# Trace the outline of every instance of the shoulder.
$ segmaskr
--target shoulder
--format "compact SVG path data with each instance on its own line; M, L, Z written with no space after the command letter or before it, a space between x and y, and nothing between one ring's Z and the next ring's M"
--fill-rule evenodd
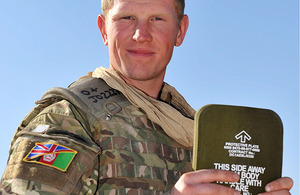
M49 90L43 95L42 99L36 103L40 103L44 101L48 101L52 99L60 100L64 99L68 101L75 106L82 110L91 114L96 117L104 113L105 105L109 102L117 102L121 106L130 104L126 97L119 91L111 87L103 80L98 78L88 77L83 77L74 82L67 88L53 88Z

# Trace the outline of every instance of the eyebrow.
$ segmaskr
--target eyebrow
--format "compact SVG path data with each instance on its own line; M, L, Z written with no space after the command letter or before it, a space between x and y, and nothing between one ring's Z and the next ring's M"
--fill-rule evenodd
M134 15L134 14L136 11L136 9L132 8L133 7L127 4L123 4L119 5L118 9L116 9L117 11L115 15ZM162 16L167 17L165 16L170 16L173 14L169 14L168 9L170 9L170 7L164 8L167 6L161 6L157 5L156 8L152 10L151 16ZM176 10L175 9L174 11L176 18L177 16ZM146 8L144 9L149 9L146 5L142 7Z

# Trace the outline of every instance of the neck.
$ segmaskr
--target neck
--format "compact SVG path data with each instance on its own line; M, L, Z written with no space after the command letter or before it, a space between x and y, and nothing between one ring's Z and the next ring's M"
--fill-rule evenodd
M120 74L118 75L128 84L142 91L143 92L147 95L155 99L157 99L163 83L163 78L161 79L144 80L134 80L127 78Z
M124 78L121 76L126 83L132 86L133 86L138 89L145 93L147 95L155 99L157 99L163 83L163 80L147 81L141 81L131 80L127 78Z

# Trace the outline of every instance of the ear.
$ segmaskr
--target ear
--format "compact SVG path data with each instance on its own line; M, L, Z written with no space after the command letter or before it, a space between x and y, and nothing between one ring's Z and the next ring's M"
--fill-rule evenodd
M106 29L106 24L104 15L100 14L99 13L97 20L98 27L101 33L103 41L105 45L109 45L108 44Z
M180 22L179 26L179 30L176 38L175 46L180 46L182 44L186 34L189 24L189 19L187 15L184 15Z

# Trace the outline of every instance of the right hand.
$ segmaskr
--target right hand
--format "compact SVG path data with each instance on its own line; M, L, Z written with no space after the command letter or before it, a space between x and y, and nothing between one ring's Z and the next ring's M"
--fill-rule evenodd
M210 182L217 182L215 181L224 182L237 182L239 179L239 175L235 173L230 171L210 169L205 169L203 170L199 170L194 172L190 172L183 174L174 186L171 192L171 195L178 195L182 194L195 195L199 195L203 194L207 195L211 194L212 195L239 195L240 192L232 188Z

